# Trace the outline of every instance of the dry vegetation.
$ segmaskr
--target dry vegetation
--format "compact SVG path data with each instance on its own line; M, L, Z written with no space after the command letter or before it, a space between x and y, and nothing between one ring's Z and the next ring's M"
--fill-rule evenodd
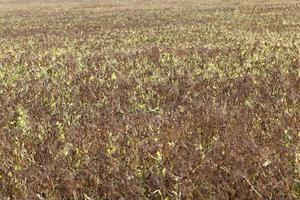
M298 199L300 195L300 95L300 1L162 1L87 1L16 1L0 0L0 199L87 199L160 199L164 200L179 199Z

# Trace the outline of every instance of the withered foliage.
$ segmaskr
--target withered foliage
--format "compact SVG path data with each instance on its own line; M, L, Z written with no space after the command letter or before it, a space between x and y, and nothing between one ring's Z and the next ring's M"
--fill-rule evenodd
M273 4L260 2L228 1L218 5L221 1L210 2L201 1L121 1L54 2L10 1L3 0L0 6L0 199L164 199L298 199L300 195L300 120L300 1L277 1Z

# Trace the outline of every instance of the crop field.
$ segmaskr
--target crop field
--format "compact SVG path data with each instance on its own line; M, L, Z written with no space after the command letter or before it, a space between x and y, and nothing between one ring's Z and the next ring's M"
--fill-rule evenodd
M0 0L0 200L57 200L104 200L119 199L178 200L183 199L198 200L295 200L300 198L300 0L293 0L226 0L176 0L83 0Z

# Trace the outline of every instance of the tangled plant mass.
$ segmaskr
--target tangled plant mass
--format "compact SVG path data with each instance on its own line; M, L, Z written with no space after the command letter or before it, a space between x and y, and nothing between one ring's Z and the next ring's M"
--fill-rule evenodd
M300 199L300 1L241 1L195 1L148 1L144 0L106 1L67 1L2 0L0 7L0 199L164 199Z

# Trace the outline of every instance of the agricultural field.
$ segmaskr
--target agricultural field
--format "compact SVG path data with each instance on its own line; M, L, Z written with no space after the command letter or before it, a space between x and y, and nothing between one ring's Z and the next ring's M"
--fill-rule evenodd
M257 200L296 200L300 197L300 0L295 0L243 0L176 0L83 0L0 0L0 200L53 200L60 199L89 200L134 199L163 200L183 199L216 200L250 199Z

